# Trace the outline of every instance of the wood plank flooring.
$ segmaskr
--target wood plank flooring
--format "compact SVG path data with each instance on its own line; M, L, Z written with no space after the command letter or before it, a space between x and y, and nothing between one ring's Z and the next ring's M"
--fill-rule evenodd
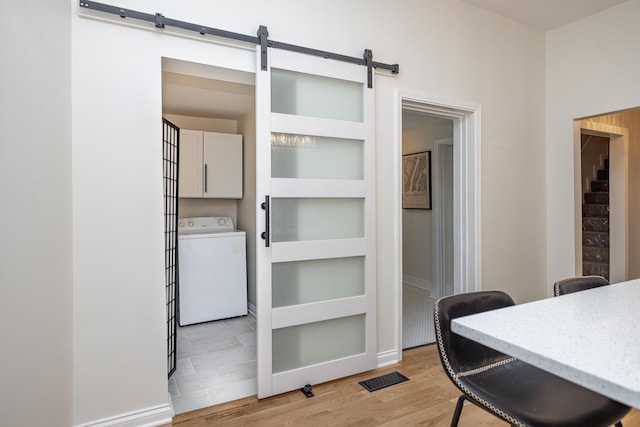
M261 400L252 397L174 416L173 423L163 427L246 426L275 427L290 426L449 426L459 392L444 373L438 358L436 346L432 345L404 351L403 360L400 364L313 386L315 397L307 399L299 390ZM474 405L466 404L458 427L502 427L508 425ZM394 371L398 371L408 377L409 381L373 392L368 392L357 383ZM640 412L634 409L623 421L624 427L640 427Z

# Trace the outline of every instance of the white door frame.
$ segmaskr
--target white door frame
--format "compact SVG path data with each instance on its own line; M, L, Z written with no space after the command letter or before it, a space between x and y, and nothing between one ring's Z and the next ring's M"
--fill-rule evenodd
M576 260L575 265L576 275L582 275L582 199L581 166L581 133L609 137L609 195L610 245L609 282L614 283L625 281L628 276L628 182L629 158L628 154L629 136L629 129L586 120L575 120L574 125L574 163L575 207L574 212Z
M394 256L394 293L396 297L396 357L398 361L402 359L402 169L402 110L408 110L453 120L454 174L454 294L476 291L482 289L481 241L481 196L480 192L481 172L480 166L481 144L481 105L419 93L396 89L394 106L395 120L394 155L394 225L395 229Z
M447 294L444 285L444 280L447 261L444 251L445 244L447 237L442 226L444 219L445 194L441 189L443 174L448 172L444 170L443 163L444 160L442 147L446 145L453 145L453 137L433 141L432 171L431 190L433 200L432 209L433 263L433 281L434 283L432 297L439 298Z

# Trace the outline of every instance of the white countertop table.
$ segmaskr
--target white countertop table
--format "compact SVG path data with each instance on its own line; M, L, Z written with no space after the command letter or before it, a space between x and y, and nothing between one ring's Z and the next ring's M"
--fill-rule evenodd
M485 345L633 407L640 408L640 279L593 289L454 319L451 326L454 332Z

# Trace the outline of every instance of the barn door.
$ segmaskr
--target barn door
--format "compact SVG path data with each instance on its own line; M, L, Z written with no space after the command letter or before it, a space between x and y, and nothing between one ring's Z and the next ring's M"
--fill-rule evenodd
M369 370L376 366L376 326L374 134L374 90L367 87L367 67L276 49L269 49L268 69L256 71L257 192L257 296L258 394L261 398Z

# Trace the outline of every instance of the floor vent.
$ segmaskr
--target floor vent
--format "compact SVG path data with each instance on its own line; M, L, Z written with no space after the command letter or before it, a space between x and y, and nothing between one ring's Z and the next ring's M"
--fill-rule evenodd
M376 391L390 386L404 382L410 379L396 371L391 373L360 382L358 383L370 392Z

